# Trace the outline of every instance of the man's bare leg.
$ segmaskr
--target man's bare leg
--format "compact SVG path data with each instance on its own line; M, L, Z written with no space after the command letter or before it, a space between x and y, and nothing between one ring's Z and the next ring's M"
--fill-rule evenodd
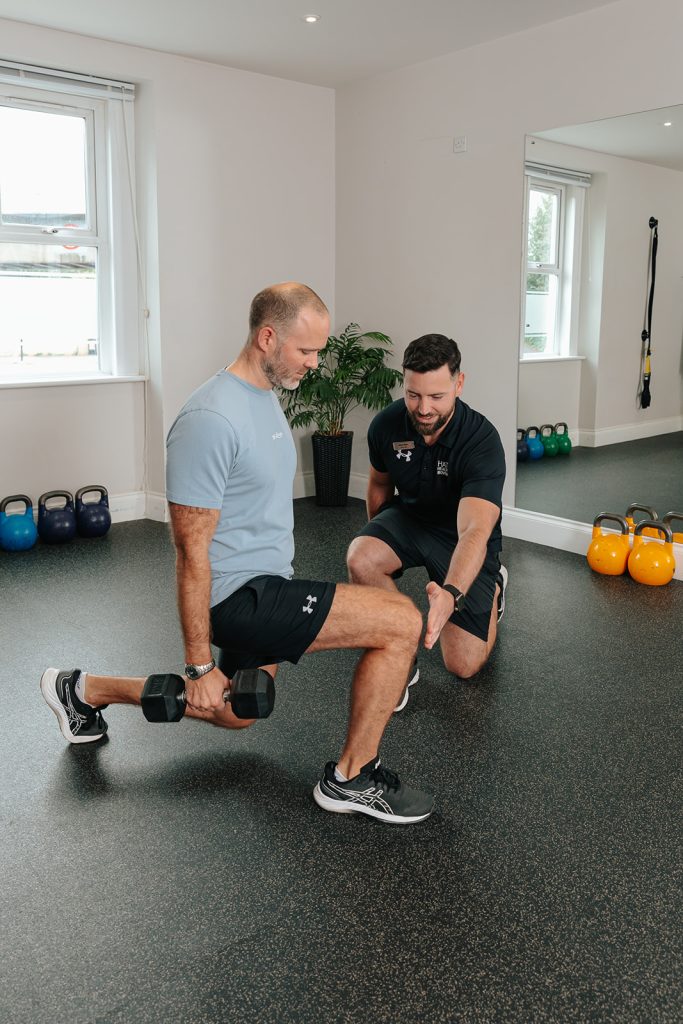
M439 638L444 664L447 670L462 679L469 679L482 669L488 659L495 644L497 635L498 599L500 588L497 583L494 595L487 640L482 640L449 621L444 627Z
M398 592L395 582L392 578L392 574L401 569L402 565L400 560L390 546L383 541L374 537L361 536L354 539L349 547L347 554L347 567L350 583L383 588L392 592Z
M356 667L352 685L350 716L346 740L338 762L338 769L347 778L354 778L377 753L384 730L403 691L408 672L414 658L422 628L422 617L412 601L395 591L387 594L387 589L339 584L328 616L317 638L309 648L309 652L342 648L366 648Z

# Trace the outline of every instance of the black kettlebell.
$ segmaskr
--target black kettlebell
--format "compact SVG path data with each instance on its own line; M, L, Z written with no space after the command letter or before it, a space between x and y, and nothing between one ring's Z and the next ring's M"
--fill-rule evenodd
M47 492L40 496L38 504L38 534L42 541L49 544L58 544L70 541L76 535L76 519L72 494L67 491L54 490ZM59 507L47 508L47 500L58 497L65 498L65 504Z
M108 531L111 525L111 515L109 510L107 489L101 485L90 485L80 488L76 493L76 512L77 530L80 536L91 538L104 536ZM86 493L95 491L101 496L98 501L87 503L83 501L83 497Z

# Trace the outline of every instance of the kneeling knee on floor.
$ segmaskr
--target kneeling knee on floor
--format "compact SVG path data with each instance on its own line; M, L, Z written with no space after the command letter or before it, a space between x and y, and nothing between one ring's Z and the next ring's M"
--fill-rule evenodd
M486 659L476 658L464 656L455 656L445 660L445 666L448 671L459 678L464 679L469 679L476 675L484 666Z

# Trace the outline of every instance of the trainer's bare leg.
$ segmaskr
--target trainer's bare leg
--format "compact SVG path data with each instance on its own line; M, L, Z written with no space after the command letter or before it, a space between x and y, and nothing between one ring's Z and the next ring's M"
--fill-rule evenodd
M447 670L460 678L469 679L482 669L486 663L495 644L497 633L497 602L501 587L496 586L490 618L487 641L482 640L449 621L444 626L439 638L444 664Z
M411 600L395 591L389 594L386 589L338 584L329 614L317 638L309 648L309 652L342 648L366 648L356 668L352 682L350 716L346 740L338 762L339 771L351 779L377 754L383 733L404 688L409 669L414 658L422 628L422 617Z
M96 707L107 704L127 704L140 705L142 691L145 682L145 678L98 676L88 672L86 676L84 697L86 701ZM222 709L211 712L198 711L192 708L186 708L184 717L202 720L216 726L232 729L242 729L253 725L256 719L239 719L234 713L228 701ZM277 665L261 666L275 678Z
M378 538L366 536L361 536L354 539L349 547L347 554L347 569L351 583L369 586L380 587L393 592L398 592L395 582L392 578L392 574L402 568L402 563L390 546Z

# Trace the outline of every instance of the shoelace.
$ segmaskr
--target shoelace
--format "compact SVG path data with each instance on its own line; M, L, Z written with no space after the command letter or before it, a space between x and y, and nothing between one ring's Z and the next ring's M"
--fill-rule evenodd
M401 784L397 774L380 765L365 774L376 784L381 784L387 790L398 790Z

